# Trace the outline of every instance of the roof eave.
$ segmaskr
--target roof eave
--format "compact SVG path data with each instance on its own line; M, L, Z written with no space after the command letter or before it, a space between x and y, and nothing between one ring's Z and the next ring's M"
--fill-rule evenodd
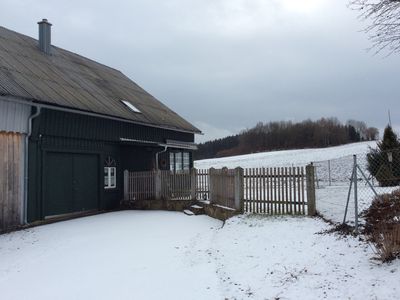
M199 129L195 128L197 130L192 130L163 125L149 123L131 120L114 116L82 110L69 107L61 106L50 104L46 102L38 101L35 99L27 99L22 97L18 97L10 95L0 95L0 99L6 101L17 102L28 105L37 106L50 109L67 112L74 113L107 119L128 123L157 128L174 131L196 134L203 135L203 134Z

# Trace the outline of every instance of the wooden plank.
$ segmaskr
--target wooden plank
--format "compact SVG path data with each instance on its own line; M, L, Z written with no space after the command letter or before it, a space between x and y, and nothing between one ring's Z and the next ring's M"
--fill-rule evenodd
M265 168L262 168L262 193L263 207L262 211L265 215L266 211L266 198L265 181Z
M290 214L289 199L288 190L289 192L288 185L288 170L286 166L284 170L285 176L284 178L285 182L285 201L287 202L286 207L286 213L289 214Z
M255 168L254 171L255 189L255 193L254 200L260 200L259 194L260 188L258 182L258 176L259 178L258 172L258 168ZM255 213L259 213L260 212L259 208L259 204L254 203L255 205Z
M297 214L297 210L296 197L296 179L295 175L296 171L295 167L290 168L292 169L292 173L293 177L292 176L293 189L293 193L292 191L293 197L293 201L295 204L293 206L294 210L294 214Z
M301 178L302 176L301 183L302 199L302 211L304 215L306 214L305 205L305 187L304 182L305 180L304 167L301 167Z
M289 186L289 196L288 201L291 203L292 203L292 196L293 192L292 187L292 176L291 178L292 172L292 168L290 167L288 168L288 172L289 178L288 176ZM290 208L289 213L292 214L293 214L293 204L291 204L289 206Z
M270 169L268 168L266 168L266 199L267 205L266 203L267 209L267 213L269 214L271 213L270 206L270 174Z
M301 203L300 205L301 199L301 186L300 177L295 178L297 179L297 198L299 203L298 212L300 214L302 213L301 208ZM297 174L300 174L300 167L297 167Z
M272 201L274 201L273 207L272 214L275 215L277 211L277 205L276 200L277 196L276 189L276 169L274 166L273 171L273 176L272 181L273 179L272 188L273 195L272 197Z
M247 168L244 168L243 172L244 174L243 178L244 182L244 212L248 212L247 206L248 202L247 199L248 201L248 188L247 179L248 181L247 174Z

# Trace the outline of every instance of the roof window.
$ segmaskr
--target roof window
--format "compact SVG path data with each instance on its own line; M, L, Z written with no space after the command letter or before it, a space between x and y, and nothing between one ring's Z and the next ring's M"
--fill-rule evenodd
M122 103L126 105L129 109L136 113L140 113L142 112L131 103L130 102L125 100L121 100Z

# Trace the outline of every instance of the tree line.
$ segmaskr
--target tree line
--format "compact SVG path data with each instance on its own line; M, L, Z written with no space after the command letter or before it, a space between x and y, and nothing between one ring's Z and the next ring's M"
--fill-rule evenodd
M296 123L289 121L268 122L266 123L260 122L252 128L244 130L238 134L199 144L198 149L194 155L195 159L201 159L221 157L277 150L284 150L306 148L312 148L327 147L368 140L376 140L379 136L379 132L377 128L373 127L368 127L364 121L350 120L343 124L336 118L322 118L316 121L308 120Z

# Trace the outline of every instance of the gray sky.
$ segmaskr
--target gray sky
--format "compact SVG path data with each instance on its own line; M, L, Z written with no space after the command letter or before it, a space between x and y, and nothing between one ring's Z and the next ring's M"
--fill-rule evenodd
M384 58L384 54L376 56L365 50L370 45L365 34L360 31L366 24L357 19L357 13L347 8L347 0L117 0L109 1L91 0L87 1L25 0L1 0L0 25L37 38L37 21L46 18L53 24L52 39L53 44L88 57L120 70L137 83L171 108L203 130L205 136L198 136L197 142L230 134L255 125L258 121L297 120L335 116L344 121L350 118L366 121L370 125L382 129L387 123L387 109L391 109L393 126L400 131L400 88L398 72L400 68L400 55L394 55Z

